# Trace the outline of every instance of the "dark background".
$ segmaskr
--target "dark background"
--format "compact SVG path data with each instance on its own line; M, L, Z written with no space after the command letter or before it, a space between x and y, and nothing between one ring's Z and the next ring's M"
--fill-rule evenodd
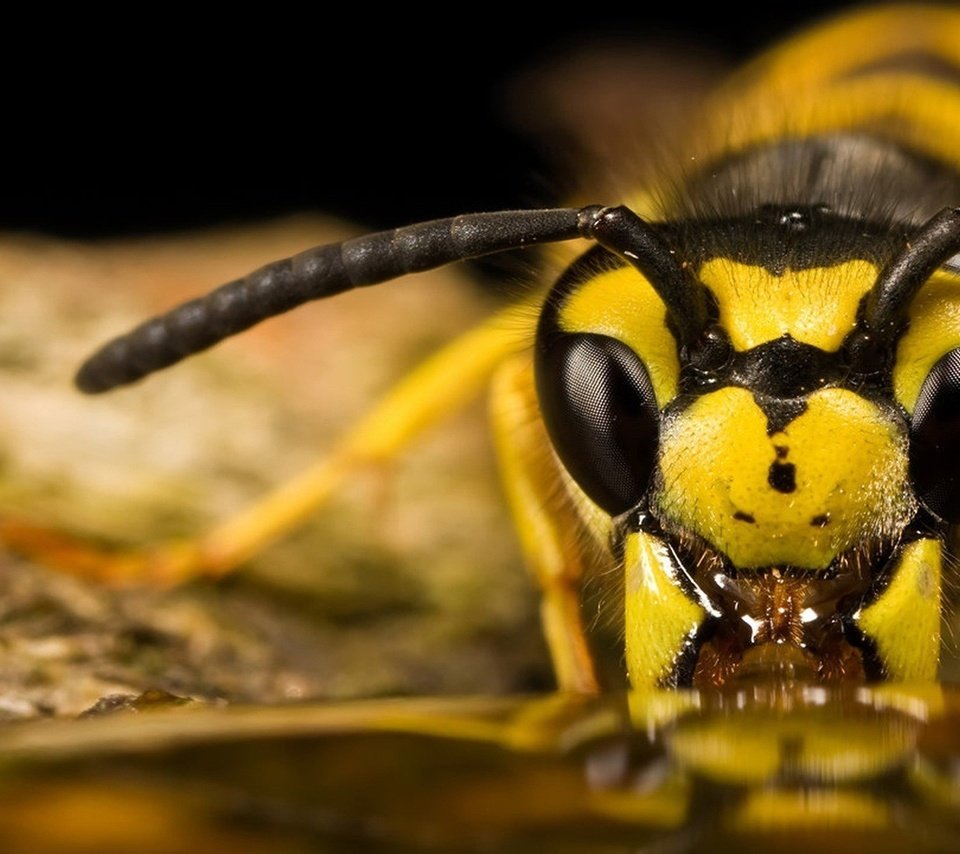
M327 211L374 228L465 211L547 203L550 166L536 143L513 128L503 108L505 86L520 72L572 45L608 37L700 43L736 62L801 23L850 4L809 2L741 10L734 4L710 4L706 12L694 12L681 3L646 12L635 2L630 13L585 3L577 14L516 19L516 6L452 5L450 15L425 25L423 11L409 6L378 14L359 4L342 4L327 21L320 6L307 18L276 7L202 26L186 12L164 8L165 16L129 23L119 18L39 21L7 33L10 43L0 59L6 81L0 144L4 164L0 189L0 227L91 237L181 229L306 210ZM359 79L370 70L376 82L368 86ZM453 81L453 98L443 94L442 85Z

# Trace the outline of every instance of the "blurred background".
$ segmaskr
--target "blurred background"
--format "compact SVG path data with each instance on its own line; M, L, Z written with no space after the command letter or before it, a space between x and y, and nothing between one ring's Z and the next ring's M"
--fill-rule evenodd
M321 211L374 228L460 212L548 203L565 194L563 166L550 156L552 128L528 126L537 104L517 104L517 81L583 46L642 45L691 65L705 55L718 66L735 63L800 24L853 4L814 0L805 3L713 4L694 12L685 4L589 4L573 15L537 9L518 16L508 3L459 4L440 16L407 4L376 13L363 4L340 4L326 16L322 5L305 15L271 5L206 24L185 10L164 10L145 25L89 13L11 29L0 62L4 78L4 162L0 190L0 228L36 231L74 237L127 235L248 221L298 211Z

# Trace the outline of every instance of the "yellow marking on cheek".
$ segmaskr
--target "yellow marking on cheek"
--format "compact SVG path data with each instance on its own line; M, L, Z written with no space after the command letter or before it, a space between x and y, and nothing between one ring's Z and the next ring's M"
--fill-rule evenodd
M903 550L892 580L881 596L857 617L857 624L874 642L889 677L896 681L936 679L940 645L941 584L941 548L938 540L922 539L909 544Z
M564 332L600 334L616 339L630 347L641 359L649 374L658 404L661 408L677 394L680 368L676 341L666 325L666 309L663 302L646 279L631 266L602 273L579 286L562 307L559 322Z
M671 556L665 544L652 536L640 532L627 535L625 547L625 652L629 677L633 688L654 687L667 676L687 640L702 623L706 615L704 608L689 598L678 585Z
M835 556L866 539L893 535L909 521L916 507L907 487L907 448L904 433L876 406L849 390L825 389L808 396L806 410L774 435L767 435L767 419L748 390L731 386L703 396L665 424L661 437L661 484L653 498L653 508L662 521L702 537L741 568L788 564L812 569L825 568ZM774 468L793 465L790 477L778 480ZM793 490L784 489L793 480Z
M931 278L921 289L912 304L909 313L909 326L899 342L893 374L894 393L899 403L912 415L923 383L936 362L950 350L960 346L960 276L941 271Z
M839 348L844 338L855 327L858 304L875 282L878 272L876 266L862 260L854 260L828 267L799 270L788 269L778 277L760 266L748 265L718 257L705 263L699 273L700 279L712 291L718 302L720 323L728 331L734 348L743 351L788 334L794 339L832 352Z

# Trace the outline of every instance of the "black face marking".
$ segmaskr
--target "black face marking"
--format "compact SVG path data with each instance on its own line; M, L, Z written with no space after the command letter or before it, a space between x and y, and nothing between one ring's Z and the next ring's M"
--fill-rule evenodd
M782 460L786 458L789 452L789 448L785 446L774 446L776 456L778 460Z
M789 335L784 335L779 338L763 343L735 356L731 369L731 381L760 393L779 398L792 398L802 396L825 386L839 382L843 376L843 370L835 354L828 353L817 347L797 341Z
M829 524L830 520L830 515L828 513L818 515L812 518L810 523L812 527L822 528Z
M762 344L743 352L732 353L723 368L714 372L707 378L700 376L692 366L684 366L680 386L693 397L725 386L739 386L752 392L757 405L766 415L768 422L768 435L782 432L788 424L804 412L807 407L806 397L811 393L824 387L844 387L849 373L840 353L829 353L819 348L797 341L788 335Z
M807 400L800 398L780 399L761 394L754 393L755 402L767 418L767 435L771 436L782 431L794 420L806 411L808 407ZM778 459L785 458L787 449L783 449L786 451L782 456L777 452Z
M754 516L751 515L742 511L736 511L733 515L734 520L745 522L751 524L755 524L756 521Z
M768 475L768 483L775 490L782 493L787 494L794 492L796 488L796 470L793 464L776 461L771 464Z

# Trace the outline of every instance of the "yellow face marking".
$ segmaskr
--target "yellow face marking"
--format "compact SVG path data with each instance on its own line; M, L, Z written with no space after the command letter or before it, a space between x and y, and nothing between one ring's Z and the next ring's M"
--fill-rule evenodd
M654 492L652 507L662 522L703 538L740 568L786 565L812 569L825 568L835 556L866 540L893 536L907 524L917 507L908 487L906 438L890 417L864 398L848 390L831 388L816 391L807 398L807 408L780 432L768 436L767 419L748 390L730 386L702 396L663 426L660 463L662 483Z
M960 276L940 271L923 286L910 307L908 328L898 344L893 376L894 393L899 403L912 415L923 383L936 362L951 349L960 346Z
M705 262L698 275L718 301L720 323L727 331L735 349L743 351L788 334L795 340L832 352L838 350L845 336L855 327L858 303L875 283L878 273L876 266L863 260L853 260L832 266L799 270L788 269L778 277L762 267L742 264L722 257Z
M680 368L676 341L666 325L666 307L646 278L631 266L605 272L582 284L569 298L561 310L559 320L561 330L571 333L591 333L605 335L623 342L636 353L647 368L658 404L662 408L677 394Z
M892 680L932 680L936 678L940 644L941 585L941 551L939 542L931 539L922 539L909 544L904 549L890 585L876 601L861 612L857 618L858 625L875 643L888 675Z
M673 562L665 544L643 532L628 534L625 543L625 652L630 683L635 688L654 687L667 676L686 639L696 631L706 616L704 608L686 596L675 579Z

